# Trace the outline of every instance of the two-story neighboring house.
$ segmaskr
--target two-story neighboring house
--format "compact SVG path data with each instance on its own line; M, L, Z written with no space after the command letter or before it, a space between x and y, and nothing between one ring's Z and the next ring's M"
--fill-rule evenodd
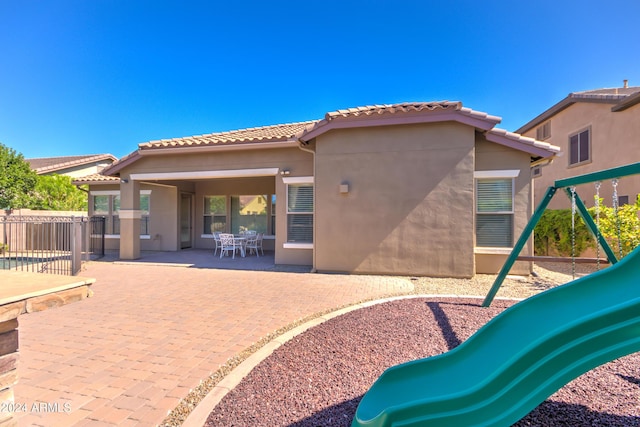
M561 148L563 152L563 156L558 156L549 164L541 163L532 167L535 188L534 192L536 205L540 201L546 189L558 179L575 176L624 165L640 161L640 86L629 87L625 79L623 87L574 92L515 131L520 134L550 143ZM621 178L617 187L618 200L620 204L633 203L640 192L640 176ZM577 192L587 206L594 206L595 184L589 184L577 187ZM602 182L600 188L600 195L608 206L612 206L613 186L611 182ZM570 208L569 198L557 194L548 207L553 209Z

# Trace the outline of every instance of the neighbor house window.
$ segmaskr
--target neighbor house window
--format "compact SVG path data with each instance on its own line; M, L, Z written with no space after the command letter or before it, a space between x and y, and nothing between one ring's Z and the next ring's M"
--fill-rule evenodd
M541 140L545 140L551 137L551 123L552 122L548 121L547 122L536 128L536 139Z
M204 234L212 234L215 232L225 232L227 223L227 196L205 196L204 201Z
M478 178L476 181L476 246L481 247L512 247L513 243L514 203L513 178Z
M105 216L105 233L112 235L120 235L120 220L119 216L120 208L120 195L118 191L96 191L91 193L93 197L93 216ZM141 228L140 235L149 235L150 207L150 190L142 190L140 196Z
M590 128L569 136L569 165L574 165L591 160L590 151Z
M313 183L291 183L287 185L287 243L313 243L314 200L314 190Z

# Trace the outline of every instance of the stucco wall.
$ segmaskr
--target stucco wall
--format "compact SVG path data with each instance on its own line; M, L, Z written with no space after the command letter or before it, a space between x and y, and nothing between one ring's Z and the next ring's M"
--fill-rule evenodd
M514 180L514 244L523 232L533 211L533 199L530 174L530 155L504 146L486 141L482 135L478 133L476 145L476 171L515 170L520 170L519 174ZM483 274L498 274L512 248L495 249L493 253L483 253L476 251L476 273ZM511 274L530 274L532 267L532 262L517 262L511 270ZM532 255L532 238L529 241L520 255Z
M150 213L151 217L149 225L149 238L140 239L140 250L162 250L167 251L176 250L177 246L177 212L175 208L177 189L173 187L142 184L140 188L142 190L151 191L150 198ZM110 250L120 250L120 238L112 235L105 240L105 249ZM90 191L120 191L120 185L94 185L90 186ZM92 199L89 199L89 217L94 215Z
M473 204L474 128L452 122L332 131L319 137L316 142L317 161L316 180L316 234L315 238L316 266L319 271L338 271L360 273L404 274L461 277L471 277L474 273L473 236ZM339 184L349 184L349 192L343 195L339 192Z
M551 137L545 141L561 147L564 156L556 158L553 163L542 168L542 175L534 179L536 204L538 203L546 190L557 179L585 174L640 161L640 104L616 113L611 111L612 104L577 102L551 118ZM591 162L569 167L569 136L586 128L591 128ZM618 188L618 195L627 195L632 202L640 191L640 176L621 178ZM587 206L594 206L595 184L578 185L577 191ZM555 196L549 206L550 209L570 208L570 199L562 194ZM601 186L601 196L606 204L612 206L612 187L609 181ZM526 136L536 137L536 127L525 133Z

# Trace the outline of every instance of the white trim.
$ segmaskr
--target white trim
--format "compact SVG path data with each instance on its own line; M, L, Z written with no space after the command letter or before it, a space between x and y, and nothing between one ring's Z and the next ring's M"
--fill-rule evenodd
M126 209L120 209L118 215L120 219L141 219L142 217L142 211L140 210Z
M168 180L191 179L203 179L226 178L256 177L263 176L275 176L279 173L279 168L260 168L256 169L219 170L171 172L139 173L130 174L130 179L137 181L150 180Z
M283 177L283 183L288 184L313 184L314 182L314 177L312 176L303 176L299 177Z
M120 239L120 235L118 234L105 234L105 239ZM143 240L150 240L152 236L148 235L140 235L140 239Z
M110 195L117 196L121 195L119 190L92 190L91 192L90 190L90 195L99 196L104 196L104 195L108 196Z
M481 178L479 179L486 178L513 178L518 177L521 171L519 170L490 170L486 171L474 171L474 178Z
M475 247L474 249L474 253L477 254L500 255L510 255L513 250L513 248L507 247Z
M314 247L313 243L283 243L283 248L288 249L313 249Z
M201 233L200 238L205 239L213 239L213 234L202 234ZM275 240L275 236L273 235L263 235L263 240Z
M119 196L121 192L119 191L121 190L93 190L89 192L92 195L106 195ZM140 194L143 195L150 195L152 191L153 190L148 190L144 189L146 190L140 190Z

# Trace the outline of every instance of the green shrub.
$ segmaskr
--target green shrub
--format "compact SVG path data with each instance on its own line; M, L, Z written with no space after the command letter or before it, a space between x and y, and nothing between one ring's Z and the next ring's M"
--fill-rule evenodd
M601 235L605 238L618 257L621 249L623 257L640 244L640 194L635 203L621 206L616 216L613 207L605 206L600 199L600 212L599 227ZM562 256L572 256L572 241L571 210L566 208L561 210L548 210L544 212L534 231L534 246L536 255L545 255L556 254ZM580 215L576 214L575 223L575 252L576 256L582 253L587 248L595 248L595 240L586 226ZM595 222L595 208L587 209Z
M534 249L536 255L545 255L556 254L562 256L572 256L572 223L571 218L572 214L570 209L561 209L559 210L546 210L543 214L534 231ZM576 213L575 224L575 254L578 255L584 251L587 247L594 247L594 241L588 229L580 216Z

